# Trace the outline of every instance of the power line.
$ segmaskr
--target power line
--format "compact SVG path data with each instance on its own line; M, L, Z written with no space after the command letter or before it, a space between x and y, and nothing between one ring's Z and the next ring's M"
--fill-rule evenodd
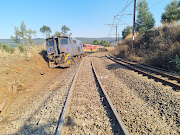
M156 4L152 4L154 5L149 8L150 9L152 9L153 8L162 2L166 0L162 0L158 1Z
M117 29L119 25L123 25L121 24L103 24L106 25L113 27L116 27L116 35L115 33L116 37L116 43L118 40L118 34ZM109 35L110 35L110 34L109 33Z
M127 5L122 9L120 13L115 16L119 16L130 4L134 1L132 0L129 4L125 4Z
M112 26L111 24L111 28L109 33L108 36L113 35L111 33L113 28L114 23L115 23L115 19L119 16L120 16L120 20L122 18L126 8L129 6L130 6L130 5L133 1L133 0L130 2L128 1L130 0L128 0L125 6L120 12L120 13L114 16L112 24L113 24ZM117 38L117 26L116 28L116 38ZM125 24L127 23L122 22ZM121 15L121 13L122 13L122 14ZM118 23L119 23L119 22L118 21ZM117 40L117 39L116 39L116 40Z

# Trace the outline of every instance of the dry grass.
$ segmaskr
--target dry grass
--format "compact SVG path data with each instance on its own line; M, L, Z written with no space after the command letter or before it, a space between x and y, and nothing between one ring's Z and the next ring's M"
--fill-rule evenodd
M178 26L176 22L174 22L170 25L168 24L164 24L161 26L152 30L151 32L138 34L136 33L134 45L135 51L134 55L131 54L130 49L124 49L124 46L129 46L127 47L131 48L132 42L132 35L128 35L115 50L114 54L119 56L124 57L130 60L142 63L146 63L163 68L176 70L176 66L174 62L172 61L175 59L176 55L180 55L180 26L179 24Z
M5 58L12 57L16 56L29 58L40 53L44 48L44 46L40 45L42 46L38 45L39 46L35 45L31 45L27 47L26 47L24 51L22 52L21 53L18 47L17 47L14 52L15 53L11 53L13 54L7 52L3 50L0 50L0 58Z

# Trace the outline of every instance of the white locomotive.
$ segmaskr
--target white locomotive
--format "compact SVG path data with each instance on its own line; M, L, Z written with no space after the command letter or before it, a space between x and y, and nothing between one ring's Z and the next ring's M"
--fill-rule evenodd
M70 58L73 57L84 54L83 53L83 45L81 41L73 38L72 37L64 36L59 36L53 37L53 36L46 39L47 54L49 61L49 67L52 68L60 66L61 67L69 67L70 65Z

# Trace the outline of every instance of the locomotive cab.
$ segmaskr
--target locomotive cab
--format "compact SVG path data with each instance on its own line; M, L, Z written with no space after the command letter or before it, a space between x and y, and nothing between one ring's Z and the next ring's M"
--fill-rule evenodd
M49 61L49 67L52 68L59 66L64 67L68 67L70 64L70 47L71 49L70 44L69 37L63 36L61 36L56 37L51 37L46 39L47 54Z

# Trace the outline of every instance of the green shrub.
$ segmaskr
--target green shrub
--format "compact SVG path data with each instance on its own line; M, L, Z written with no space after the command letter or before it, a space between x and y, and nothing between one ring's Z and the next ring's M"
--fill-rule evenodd
M0 49L2 49L2 45L0 41Z
M14 53L15 49L15 48L9 46L9 51L8 49L9 53L12 53L10 54Z
M23 45L18 45L18 50L19 48L20 52L24 52L25 49L24 49Z
M179 71L180 69L180 58L177 54L174 60L174 61L176 65L176 67Z
M7 52L12 54L13 52L14 54L15 49L12 47L11 47L4 43L3 46L0 42L0 49L1 49Z

